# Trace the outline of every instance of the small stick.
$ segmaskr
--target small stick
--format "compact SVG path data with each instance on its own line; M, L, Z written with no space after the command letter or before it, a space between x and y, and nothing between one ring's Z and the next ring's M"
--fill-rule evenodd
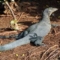
M14 20L16 20L16 18L12 10L7 1L5 1L6 4L10 10L12 14Z
M50 57L55 55L52 55L60 49L58 48L56 49L49 54L49 56L44 60L48 60L49 58Z
M45 59L46 55L58 47L58 45L53 45L55 46L50 47L43 55L41 59L41 60Z

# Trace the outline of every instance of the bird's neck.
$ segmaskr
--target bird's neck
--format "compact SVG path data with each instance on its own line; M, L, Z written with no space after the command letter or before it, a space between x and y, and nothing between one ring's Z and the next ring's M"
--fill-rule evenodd
M44 14L43 17L43 19L42 20L48 23L50 23L50 16L48 14Z

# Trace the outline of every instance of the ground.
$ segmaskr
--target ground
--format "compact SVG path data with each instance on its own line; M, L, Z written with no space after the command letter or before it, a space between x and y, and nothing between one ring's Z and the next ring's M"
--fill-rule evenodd
M43 0L40 0L38 3L38 0L37 1L35 0L31 1L27 0L29 1L25 1L21 0L23 1L20 3L21 10L17 12L16 11L14 12L16 17L18 21L18 24L20 24L19 27L20 27L20 31L15 31L10 29L10 22L13 18L11 14L0 14L0 35L6 35L7 36L11 34L17 34L21 32L21 31L25 31L23 30L29 27L29 26L35 23L39 22L42 16L42 13L44 9L51 6L52 7L57 7L59 10L53 14L55 15L53 16L51 16L51 23L54 24L52 23L56 24L60 24L60 7L59 9L60 5L60 1L58 0L51 0L53 1L49 0L51 1L45 0L44 1L43 3ZM38 46L40 47L33 46L29 44L28 44L14 48L14 49L8 51L0 52L0 60L60 60L60 26L56 27L52 27L52 28L49 34L45 37L43 43L46 45L42 46ZM0 45L1 45L11 42L15 41L15 39L14 38L11 38L7 39L0 39Z

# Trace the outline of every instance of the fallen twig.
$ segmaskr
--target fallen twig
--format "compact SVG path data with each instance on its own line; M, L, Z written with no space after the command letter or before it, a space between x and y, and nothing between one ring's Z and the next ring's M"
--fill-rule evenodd
M41 60L44 60L47 56L50 52L51 54L51 51L54 51L57 47L58 49L58 45L53 45L55 46L50 47L42 56Z
M47 60L51 57L53 57L51 56L55 57L59 54L57 53L56 52L60 49L58 48L56 49L49 54L50 55L46 57L48 58L44 59ZM54 53L55 53L55 54L54 55Z

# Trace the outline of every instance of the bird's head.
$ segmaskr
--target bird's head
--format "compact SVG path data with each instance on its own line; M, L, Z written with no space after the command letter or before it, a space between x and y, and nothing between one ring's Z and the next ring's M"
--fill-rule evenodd
M58 10L57 8L49 7L50 8L46 8L43 13L45 16L47 14L49 16L54 12Z

